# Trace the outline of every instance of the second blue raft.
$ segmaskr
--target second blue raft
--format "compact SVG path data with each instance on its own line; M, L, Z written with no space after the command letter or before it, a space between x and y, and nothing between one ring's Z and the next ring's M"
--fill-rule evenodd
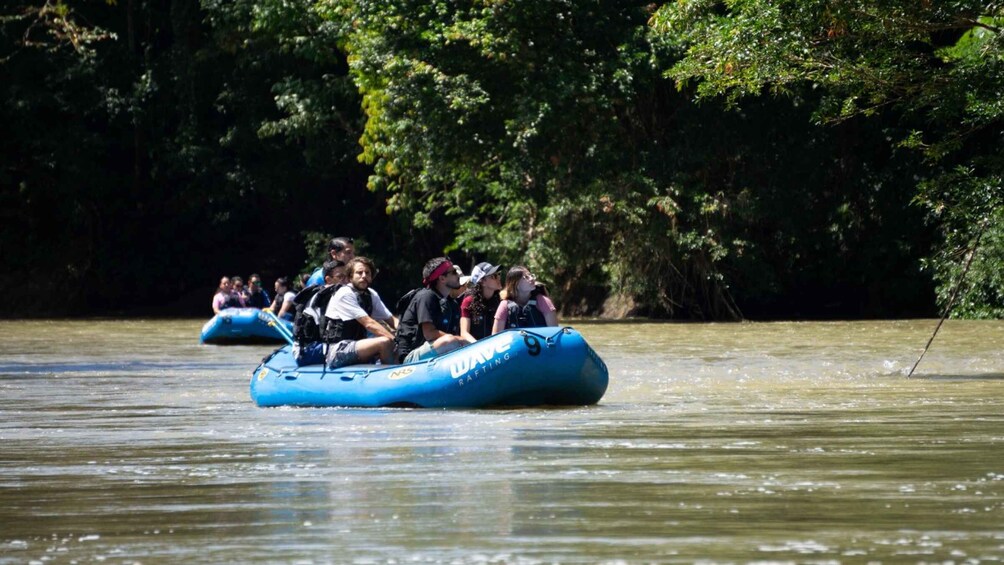
M280 320L268 313L254 308L228 308L221 311L203 326L201 334L201 342L211 344L247 344L284 342L283 331L290 334L292 330L292 323L285 320ZM275 327L276 322L283 325L284 330L280 330Z

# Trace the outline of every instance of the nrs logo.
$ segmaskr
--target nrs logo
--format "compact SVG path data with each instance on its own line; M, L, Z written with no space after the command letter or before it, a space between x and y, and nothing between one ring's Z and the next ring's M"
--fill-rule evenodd
M508 352L511 346L511 337L509 341L494 340L483 345L475 345L466 350L459 353L462 357L451 364L451 375L454 380L462 377L472 370L475 371L484 365L496 365L503 360L508 360L509 356ZM496 355L501 355L503 359L496 359Z

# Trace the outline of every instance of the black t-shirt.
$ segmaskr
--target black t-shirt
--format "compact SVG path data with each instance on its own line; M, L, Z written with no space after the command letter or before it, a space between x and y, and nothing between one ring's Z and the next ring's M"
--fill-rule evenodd
M398 331L396 335L397 353L401 358L423 344L426 340L420 326L424 323L432 323L438 330L455 335L459 335L459 306L455 300L449 297L443 298L435 291L431 289L422 289L415 294L401 318Z

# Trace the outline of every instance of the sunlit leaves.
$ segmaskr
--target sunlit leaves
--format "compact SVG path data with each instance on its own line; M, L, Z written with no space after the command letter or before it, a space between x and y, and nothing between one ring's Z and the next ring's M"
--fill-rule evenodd
M903 0L724 0L682 0L664 4L652 19L654 31L674 38L687 55L667 71L680 85L695 84L698 98L720 97L734 104L745 97L763 94L790 95L809 85L824 93L815 115L822 122L834 122L881 113L892 114L911 126L907 135L889 141L901 148L917 150L926 157L927 168L914 174L920 183L915 202L928 208L945 233L945 249L954 249L974 241L985 223L1004 202L1004 192L997 181L1004 173L1001 155L1004 79L1002 28L1004 9L999 3L974 1L922 2ZM946 274L956 268L952 253L943 253L934 260L943 303L953 283ZM1003 304L995 293L982 293L985 304ZM976 269L973 276L993 288L987 273ZM999 241L987 237L984 246L999 246ZM971 306L964 311L976 314L981 307ZM1000 252L988 249L986 257L996 257Z

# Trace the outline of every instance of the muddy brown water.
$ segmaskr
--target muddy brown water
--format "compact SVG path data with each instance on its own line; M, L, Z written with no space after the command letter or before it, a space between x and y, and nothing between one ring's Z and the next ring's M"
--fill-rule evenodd
M0 563L405 563L866 562L999 562L1004 560L1004 322L948 321L913 379L905 376L934 328L935 320L819 323L684 324L574 322L610 367L610 386L600 405L578 408L463 410L256 408L248 395L249 374L270 346L200 346L201 320L0 321Z

